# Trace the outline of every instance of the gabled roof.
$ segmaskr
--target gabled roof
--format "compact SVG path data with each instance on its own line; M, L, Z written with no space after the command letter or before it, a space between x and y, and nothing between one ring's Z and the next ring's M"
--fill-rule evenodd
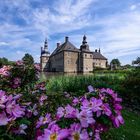
M75 47L71 42L68 41L64 43L55 49L53 53L50 55L54 55L60 52L65 50L66 51L72 51L79 52L80 50Z
M93 59L101 59L106 60L108 59L101 54L102 53L97 52L93 52Z

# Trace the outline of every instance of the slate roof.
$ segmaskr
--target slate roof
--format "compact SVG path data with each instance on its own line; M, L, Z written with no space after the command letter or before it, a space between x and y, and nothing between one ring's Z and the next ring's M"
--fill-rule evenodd
M102 53L97 52L93 52L93 59L99 59L106 60L108 59L101 54Z
M71 51L80 52L80 50L75 47L71 42L68 41L64 43L55 49L53 53L50 55L54 55L62 51L66 50Z

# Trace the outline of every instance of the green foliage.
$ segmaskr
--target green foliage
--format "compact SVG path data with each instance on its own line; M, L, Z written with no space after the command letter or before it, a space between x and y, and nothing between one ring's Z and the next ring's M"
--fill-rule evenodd
M49 79L48 84L46 86L48 90L53 91L61 91L74 92L78 92L80 94L82 92L86 92L87 90L87 86L89 85L93 85L93 87L100 88L104 87L105 88L114 88L112 89L116 90L116 87L120 84L121 80L121 77L119 77L116 75L107 75L109 76L103 75L92 75L90 76L61 76L56 78L54 77Z
M4 58L0 58L0 68L5 65L13 65L15 63L13 62L8 60L7 58L3 57Z
M30 54L26 53L24 57L22 59L25 65L33 65L34 64L34 60L32 56Z
M128 103L127 105L132 107L133 105L133 108L140 110L140 69L139 67L135 69L128 73L128 74L125 78L125 79L122 83L122 89L123 95L122 93L123 99L125 99L125 102Z
M53 114L55 114L55 113L57 109L60 105L60 103L63 107L64 106L70 103L71 103L71 99L70 98L66 98L64 95L64 93L60 92L47 92L48 100L49 107L48 105L46 109L47 109L47 112L49 112Z
M38 79L38 72L34 66L33 65L31 66L23 64L22 65L14 64L14 65L10 67L9 71L10 75L6 77L0 75L0 89L8 92L13 93L17 92L18 93L24 91L28 92L29 90L33 89L34 85ZM14 87L15 83L14 81L16 77L17 79L18 77L19 81L20 81L18 86L16 87Z
M96 74L88 76L87 75L83 76L61 76L56 78L54 77L49 79L47 83L46 87L48 91L58 92L59 91L63 92L66 91L71 93L74 95L79 96L83 94L85 92L87 92L87 87L88 85L92 85L95 88L111 88L119 93L119 94L123 99L123 104L128 107L132 108L136 110L140 110L140 95L139 97L140 91L140 84L139 86L140 80L140 69L138 68L130 70L117 70L115 71L120 71L123 73L117 73L119 72L113 73L108 73Z
M120 59L112 59L112 62L111 60L110 64L113 69L118 69L121 65L120 61L118 60Z
M129 140L139 140L140 138L139 132L140 128L140 118L139 120L140 116L139 115L129 111L125 110L122 112L125 122L125 124L119 128L117 129L112 129L108 132L103 135L102 138L104 140L122 140L120 139L124 140L122 139L126 140L124 139Z

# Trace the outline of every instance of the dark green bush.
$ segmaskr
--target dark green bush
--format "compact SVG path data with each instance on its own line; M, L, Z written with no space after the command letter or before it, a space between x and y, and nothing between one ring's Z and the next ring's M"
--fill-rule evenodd
M133 106L133 108L140 110L140 69L138 66L137 68L128 73L128 74L125 78L125 79L122 84L122 90L123 94L122 95L125 100L125 102L126 102L128 106Z

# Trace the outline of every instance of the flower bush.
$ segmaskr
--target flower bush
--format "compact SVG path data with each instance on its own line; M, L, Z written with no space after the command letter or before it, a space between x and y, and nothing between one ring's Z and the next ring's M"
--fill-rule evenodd
M103 88L99 89L94 89L90 84L88 87L88 92L80 96L74 96L69 93L65 92L62 94L48 94L45 87L46 83L45 82L37 83L38 75L39 66L27 67L19 60L14 67L9 67L5 66L0 69L0 83L1 81L0 89L1 87L0 94L0 139L11 139L24 140L22 139L49 140L93 140L91 139L100 140L103 133L108 132L109 129L113 127L117 128L124 123L123 118L121 114L122 107L121 105L122 99L118 97L116 93L111 89L107 89Z
M121 125L125 123L121 114L122 107L120 104L122 101L122 99L117 97L117 93L110 89L97 89L93 90L93 89L90 85L89 87L90 91L89 93L77 98L76 97L72 97L72 103L65 106L59 106L55 114L51 119L50 114L44 115L46 116L41 116L41 122L40 119L39 119L36 125L37 128L41 128L37 130L42 130L42 128L44 128L44 132L39 137L38 135L38 140L51 139L56 139L60 140L64 139L77 140L83 140L90 139L101 140L100 135L104 132L108 131L111 127L115 127L117 128ZM38 127L39 122L40 123L40 127Z

